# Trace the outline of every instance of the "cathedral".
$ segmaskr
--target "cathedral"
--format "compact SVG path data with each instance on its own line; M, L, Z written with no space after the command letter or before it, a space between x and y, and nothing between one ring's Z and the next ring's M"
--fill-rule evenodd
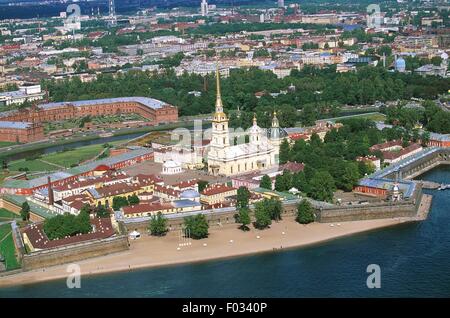
M249 143L230 145L230 138L227 115L224 113L220 87L220 75L217 68L216 73L217 96L216 98L215 113L213 117L212 126L211 142L209 146L208 157L208 170L209 174L217 176L230 176L248 173L271 168L278 164L279 147L281 142L279 123L275 112L272 121L272 127L267 131L257 125L256 115L253 119L253 125L248 129Z

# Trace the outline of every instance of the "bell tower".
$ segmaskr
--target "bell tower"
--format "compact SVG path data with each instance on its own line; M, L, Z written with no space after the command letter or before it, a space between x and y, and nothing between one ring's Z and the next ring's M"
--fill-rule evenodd
M217 151L226 148L230 146L229 139L228 119L226 115L223 110L223 103L221 98L220 77L219 69L217 64L216 73L216 79L217 93L216 99L215 112L212 123L212 137L211 144L212 148L216 148Z
M229 136L228 119L226 115L223 110L223 104L221 96L220 77L219 68L217 64L216 69L216 84L217 94L216 98L215 111L212 122L212 127L211 140L208 153L208 170L210 174L217 175L223 173L221 170L221 166L217 162L222 162L226 155L226 151L230 146Z
M278 162L276 160L279 154L279 149L281 144L282 138L281 140L280 132L279 121L277 117L276 110L273 114L272 123L270 131L270 142L275 149L274 156L274 162Z

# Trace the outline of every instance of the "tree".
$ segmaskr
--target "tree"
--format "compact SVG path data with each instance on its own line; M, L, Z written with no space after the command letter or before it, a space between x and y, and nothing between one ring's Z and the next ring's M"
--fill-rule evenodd
M85 203L80 210L80 213L90 213L91 211L91 206L87 203Z
M135 194L134 194L128 197L129 206L130 205L134 205L139 204L140 200L138 196Z
M129 203L126 197L118 196L117 196L113 198L113 203L112 207L114 211L117 211L124 206L128 206L129 204Z
M99 218L105 218L110 216L110 214L106 207L102 205L100 205L95 209L96 217Z
M244 231L248 231L249 229L248 225L251 223L250 214L250 210L247 208L249 207L239 208L239 213L235 215L236 221L236 222L241 224L242 225L238 228Z
M286 140L288 139L284 139L280 145L279 154L279 162L280 164L284 164L289 161L290 153L290 146L288 141Z
M421 138L421 144L422 146L426 146L430 140L430 133L426 131L424 131L421 135L420 140Z
M84 234L89 233L92 229L90 222L90 217L88 212L84 211L76 216L72 214L66 213L62 215L58 215L52 218L45 220L43 228L45 233L50 240L59 239L73 236L77 234Z
M307 224L313 222L314 222L314 217L313 208L310 203L310 202L305 199L303 199L299 204L297 208L297 212L296 221L301 224Z
M275 181L275 190L278 191L282 192L287 190L285 179L283 175L281 174L279 175L277 175Z
M264 202L266 206L266 210L267 210L269 214L271 219L276 221L281 220L281 215L283 208L280 200L273 198L269 199L266 199L262 202Z
M241 186L237 191L237 208L240 209L244 208L248 208L250 196L250 192L247 187Z
M197 182L198 186L198 191L201 192L208 186L209 182L207 181L200 180Z
M208 234L209 225L206 219L205 215L201 214L197 214L199 215L191 216L184 218L184 225L185 229L193 239L200 239L208 237L209 232Z
M22 218L23 221L28 221L30 217L30 207L27 201L24 201L21 207L20 214Z
M165 236L168 231L167 223L167 219L163 216L161 212L158 212L157 215L152 215L150 220L148 229L153 236Z
M255 228L260 229L264 229L270 226L271 222L271 218L269 212L266 207L266 205L263 200L262 202L257 202L255 205L255 220L254 224Z
M326 201L332 201L334 192L336 189L334 180L330 173L326 171L316 171L310 181L310 187L308 195L317 200Z
M268 175L264 175L261 180L260 183L260 187L268 190L272 190L272 183L271 179Z

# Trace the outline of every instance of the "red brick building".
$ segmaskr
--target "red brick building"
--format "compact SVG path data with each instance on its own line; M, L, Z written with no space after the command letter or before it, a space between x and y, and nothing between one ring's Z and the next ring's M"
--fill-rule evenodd
M38 123L26 122L6 121L4 122L0 121L0 141L14 142L25 143L40 140L44 138L44 130L43 125Z
M118 98L91 100L70 102L63 102L42 104L31 109L6 112L0 114L1 127L6 130L0 134L0 141L14 141L27 142L38 140L44 138L42 125L38 125L44 122L68 120L69 119L87 116L95 116L110 115L122 113L136 113L149 120L155 125L162 123L176 122L178 119L178 111L176 107L154 99L143 97L127 97L123 98ZM20 124L14 124L14 122L23 122Z

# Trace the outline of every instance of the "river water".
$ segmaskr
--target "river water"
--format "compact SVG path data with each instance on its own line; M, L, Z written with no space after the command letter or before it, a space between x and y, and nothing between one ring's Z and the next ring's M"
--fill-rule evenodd
M406 297L450 297L450 191L424 190L434 196L431 211L427 220L422 222L402 224L392 227L359 234L303 248L216 261L141 270L82 278L80 289L68 289L64 280L0 289L0 297L198 297L389 297L393 296ZM369 264L378 264L381 269L381 289L369 289L366 285L367 274L366 269ZM443 183L450 183L450 166L437 168L421 176L422 179Z

